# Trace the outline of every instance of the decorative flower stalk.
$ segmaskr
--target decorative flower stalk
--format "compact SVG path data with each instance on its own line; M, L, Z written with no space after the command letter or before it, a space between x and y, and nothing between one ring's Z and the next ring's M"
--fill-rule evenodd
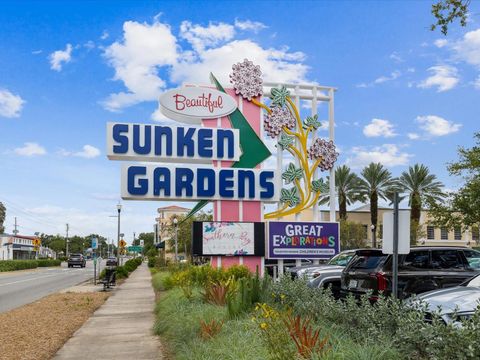
M272 138L278 138L278 145L281 150L285 150L293 155L300 167L290 163L286 171L281 175L286 184L294 184L289 188L282 188L280 200L283 206L276 211L264 215L266 219L288 216L309 208L316 204L321 193L328 191L326 183L321 179L315 179L315 173L318 168L323 171L331 170L339 155L333 142L320 139L309 139L321 125L317 115L308 117L302 121L298 110L287 88L283 87L271 89L270 100L270 107L258 100L263 94L262 80L260 67L245 59L245 60L232 66L233 71L230 78L236 93L240 95L245 99L262 108L267 112L264 122L264 131Z

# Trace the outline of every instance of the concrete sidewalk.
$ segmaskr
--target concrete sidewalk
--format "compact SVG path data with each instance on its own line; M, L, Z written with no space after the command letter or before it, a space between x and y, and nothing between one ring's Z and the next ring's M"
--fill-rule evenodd
M151 275L145 263L136 269L125 282L116 289L114 293L92 316L55 355L54 359L134 359L143 360L162 359L160 342L158 338L151 333L155 318L154 313L155 298L151 283Z

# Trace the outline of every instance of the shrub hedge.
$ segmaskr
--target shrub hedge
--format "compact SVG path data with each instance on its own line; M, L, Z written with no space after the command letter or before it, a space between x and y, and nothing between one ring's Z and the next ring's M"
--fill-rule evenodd
M0 260L0 272L11 271L21 270L28 269L33 269L39 267L60 266L61 262L60 260L46 259L39 260Z

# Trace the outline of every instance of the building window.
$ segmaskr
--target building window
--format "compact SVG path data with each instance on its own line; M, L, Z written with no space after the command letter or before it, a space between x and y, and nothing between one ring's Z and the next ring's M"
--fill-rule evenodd
M461 228L459 227L455 227L454 230L454 239L457 240L461 240L462 238Z
M447 228L443 227L441 227L441 240L448 240L448 232Z
M433 226L427 226L427 239L432 240L436 239L435 238L435 233L434 229L435 230Z
M472 227L471 229L472 239L473 241L478 242L479 240L479 228L477 227Z

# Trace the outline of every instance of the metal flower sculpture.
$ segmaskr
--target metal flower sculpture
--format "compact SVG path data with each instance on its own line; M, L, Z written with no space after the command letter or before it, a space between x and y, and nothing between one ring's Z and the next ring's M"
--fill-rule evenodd
M263 84L262 73L259 66L252 64L254 63L245 59L244 61L233 65L232 68L233 71L230 75L230 79L236 92L236 94L240 94L243 98L252 101L252 98L263 95Z
M270 106L260 101L260 97L263 93L261 73L260 67L245 59L245 60L232 66L233 71L230 75L230 79L237 94L265 110L267 114L264 120L264 129L271 138L279 138L278 147L291 153L296 160L297 165L291 163L283 173L282 178L286 184L293 184L293 187L281 189L280 201L283 205L276 211L265 214L265 218L276 218L294 214L311 207L317 203L321 193L328 191L326 183L321 179L315 179L315 174L318 169L325 171L332 169L339 155L333 142L315 138L314 134L321 125L317 115L309 116L302 121L299 110L292 99L290 93L286 87L275 88L271 89L270 98Z

